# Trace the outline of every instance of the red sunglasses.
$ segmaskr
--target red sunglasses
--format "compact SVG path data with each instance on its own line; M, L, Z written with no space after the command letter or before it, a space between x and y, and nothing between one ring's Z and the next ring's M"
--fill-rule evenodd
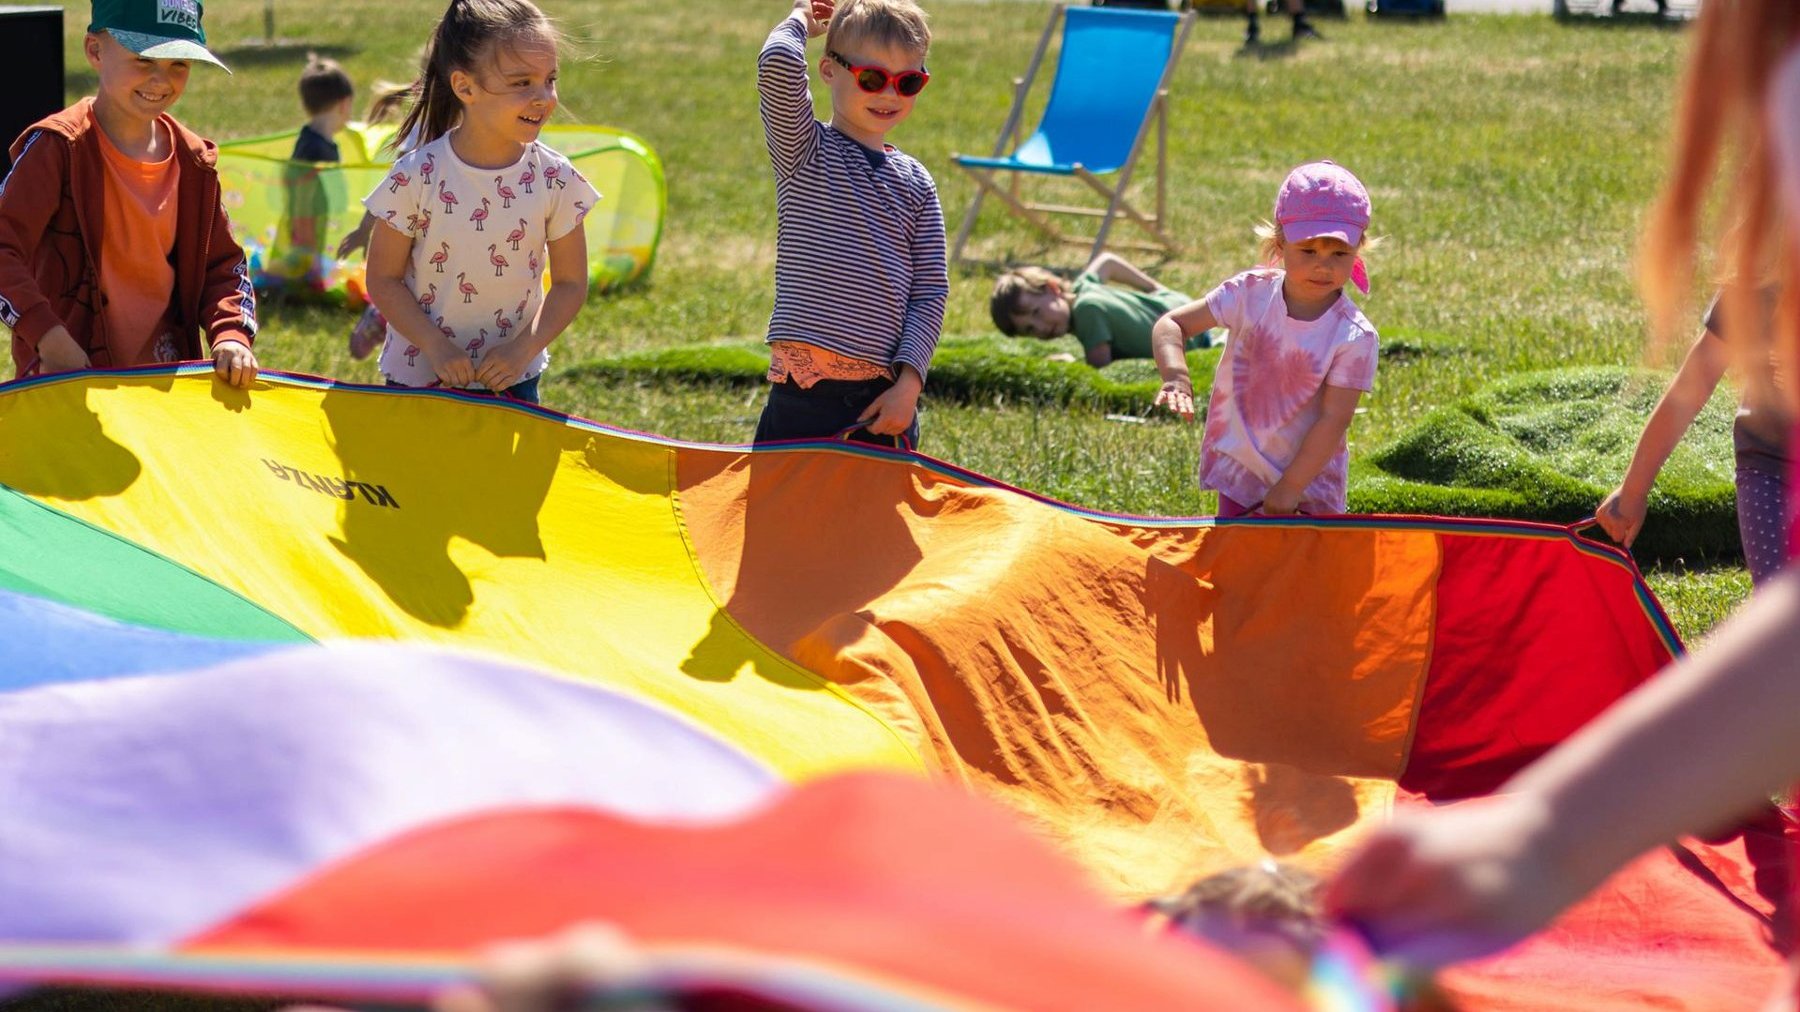
M892 74L884 68L876 66L855 66L834 50L829 50L826 55L851 72L860 90L872 94L879 93L886 89L891 81L897 94L903 97L917 96L931 78L927 70L908 70Z

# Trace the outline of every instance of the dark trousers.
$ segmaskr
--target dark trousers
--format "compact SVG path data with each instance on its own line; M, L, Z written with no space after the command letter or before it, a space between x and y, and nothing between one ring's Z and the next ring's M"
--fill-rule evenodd
M899 437L874 435L859 426L858 419L874 399L893 386L891 379L876 379L865 381L821 380L804 389L790 380L771 385L769 398L759 419L754 438L756 444L782 440L844 438L875 445L913 449L918 445L919 421L916 413L906 431Z

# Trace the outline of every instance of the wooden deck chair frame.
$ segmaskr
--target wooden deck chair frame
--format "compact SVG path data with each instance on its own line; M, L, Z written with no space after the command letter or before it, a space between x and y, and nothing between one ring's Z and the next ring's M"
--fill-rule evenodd
M984 198L991 193L1012 212L1052 240L1070 244L1091 243L1089 261L1106 248L1110 231L1121 213L1148 233L1154 241L1114 242L1116 248L1170 253L1178 247L1162 228L1166 207L1167 167L1166 147L1169 86L1196 15L1189 10L1182 12L1157 89L1126 159L1116 173L1116 185L1109 186L1105 179L1076 162L1073 174L1108 202L1106 207L1032 203L1020 195L1020 175L1029 171L956 164L971 176L978 188L961 223L951 254L951 263L959 263ZM1056 3L1024 75L1013 79L1014 99L990 158L1001 158L1016 141L1025 101L1068 4ZM1125 196L1152 125L1155 131L1155 213L1145 214ZM1049 218L1051 214L1101 218L1096 234L1091 238L1066 234ZM994 175L1005 171L1010 177L1005 187L995 181Z

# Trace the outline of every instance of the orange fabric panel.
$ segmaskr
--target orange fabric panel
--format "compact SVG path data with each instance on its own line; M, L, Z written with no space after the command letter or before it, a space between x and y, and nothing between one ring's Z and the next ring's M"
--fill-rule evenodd
M1322 772L1397 779L1401 772L1430 656L1441 555L1437 534L1422 530L1230 524L1165 530L1114 528L1207 588L1212 638L1209 668L1188 679L1196 693L1212 696L1208 726L1214 746L1227 755L1251 754Z
M833 681L910 739L944 776L979 785L1009 802L1127 897L1173 888L1193 876L1270 855L1322 863L1361 819L1387 811L1427 658L1435 540L1429 535L1358 531L1325 546L1312 531L1270 532L1255 543L1234 541L1247 531L1128 532L1002 489L975 487L926 468L856 453L761 451L750 454L684 448L678 458L679 507L701 569L733 619L770 648ZM1290 634L1297 616L1320 632L1303 643Z

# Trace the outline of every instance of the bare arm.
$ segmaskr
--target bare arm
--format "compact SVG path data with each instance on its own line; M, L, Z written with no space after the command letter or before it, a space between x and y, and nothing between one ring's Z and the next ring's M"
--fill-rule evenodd
M1153 292L1162 287L1156 280L1124 259L1109 252L1102 252L1087 265L1084 272L1095 274L1102 282L1126 284L1145 292Z
M389 225L382 223L375 225L367 256L366 283L370 300L399 334L425 354L439 380L451 387L467 387L473 380L473 368L467 356L442 334L418 305L414 295L404 282L405 272L411 257L413 239Z
M1184 419L1191 420L1195 413L1193 391L1186 359L1185 342L1188 336L1216 325L1213 315L1204 301L1195 301L1171 311L1160 318L1152 327L1151 340L1152 355L1162 380L1162 387L1153 404L1167 407Z
M1294 457L1277 482L1266 494L1262 512L1274 514L1294 513L1305 489L1341 447L1363 391L1352 388L1327 385L1322 388L1320 416L1303 437Z
M1362 925L1384 951L1416 963L1433 966L1495 952L1537 930L1635 856L1682 833L1712 831L1757 805L1800 773L1800 734L1795 734L1795 714L1800 712L1800 571L1791 570L1759 592L1699 650L1639 688L1506 784L1498 795L1439 811L1408 814L1369 838L1327 890L1328 906Z
M1646 422L1621 485L1604 498L1596 512L1597 521L1616 542L1629 547L1638 535L1647 514L1647 497L1660 470L1713 393L1730 362L1723 340L1704 332L1691 347L1676 376Z

